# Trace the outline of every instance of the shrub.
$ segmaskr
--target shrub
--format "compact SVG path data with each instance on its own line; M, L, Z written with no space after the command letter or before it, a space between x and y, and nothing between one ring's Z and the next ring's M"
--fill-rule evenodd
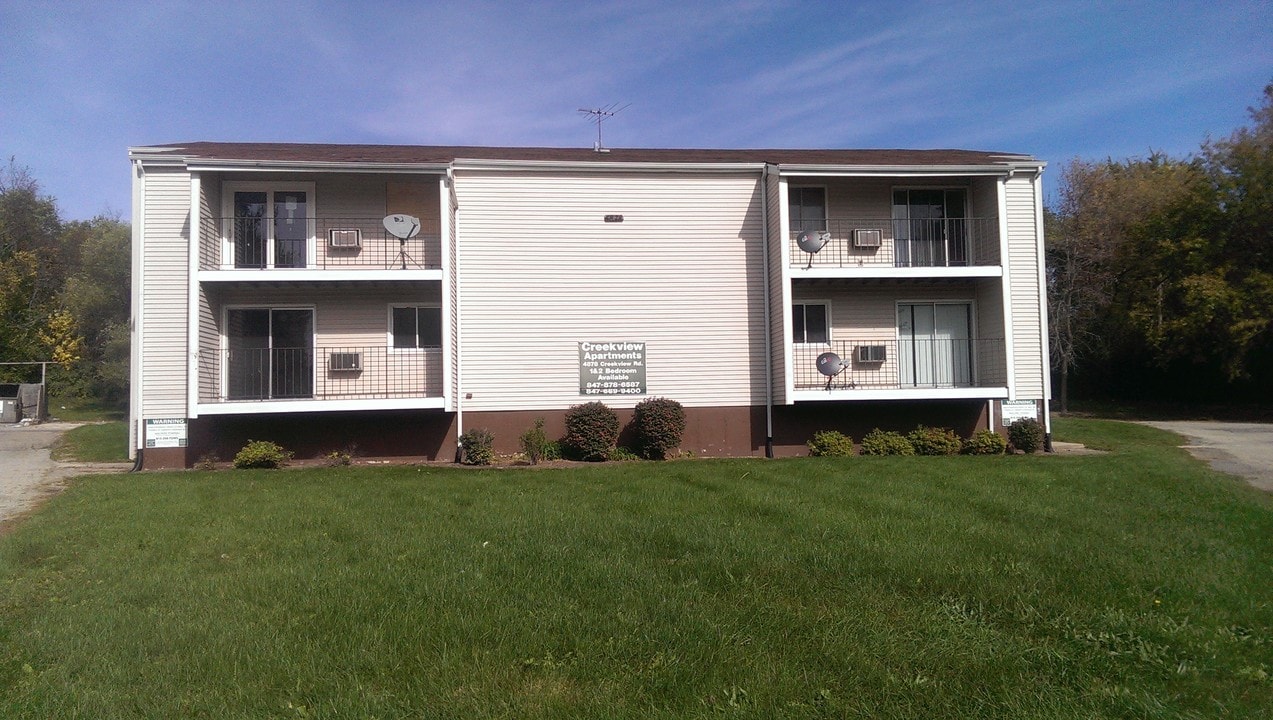
M862 443L862 455L897 455L906 456L915 455L915 449L907 438L898 432L881 430L876 428L864 437Z
M1008 440L1012 447L1027 454L1035 453L1043 445L1043 427L1035 418L1023 418L1012 423L1008 428Z
M273 469L285 466L294 455L271 441L258 441L250 440L234 457L233 464L236 469L245 469L260 468Z
M606 459L613 461L631 461L640 460L641 458L638 454L627 448L621 446L617 446L610 449Z
M978 431L971 437L964 441L962 453L972 455L1001 455L1005 453L1007 445L1006 438L993 431L985 429Z
M213 471L217 469L217 464L220 458L214 453L206 453L200 456L194 467L196 470L207 471Z
M634 409L633 423L635 427L637 445L641 455L649 459L660 460L666 457L667 452L679 446L686 427L685 411L679 402L665 398L649 398L636 405Z
M916 454L929 456L952 455L959 453L962 448L962 441L954 431L948 428L932 428L921 425L915 430L906 435Z
M611 450L616 446L620 425L617 414L603 403L595 401L570 407L565 416L566 435L564 441L581 460L590 461L599 461L607 459Z
M349 466L352 462L352 456L349 452L337 450L333 450L323 455L325 464L330 467Z
M483 427L466 431L459 437L462 450L462 460L464 464L473 465L490 465L494 457L493 448L494 434Z
M557 440L546 441L544 447L544 451L542 459L548 461L563 459L564 455L561 441Z
M545 420L541 417L537 417L534 422L533 426L520 436L520 443L522 451L527 461L532 465L536 465L542 460L547 459L549 441L543 429Z
M830 430L815 433L812 440L807 443L811 456L820 457L849 457L855 455L853 439L838 431Z

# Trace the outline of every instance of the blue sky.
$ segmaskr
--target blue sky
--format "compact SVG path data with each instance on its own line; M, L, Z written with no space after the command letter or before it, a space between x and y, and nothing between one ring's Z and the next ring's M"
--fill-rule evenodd
M1207 137L1222 137L1250 121L1247 112L1273 77L1273 2L797 2L724 1L460 2L110 2L52 3L0 0L0 154L28 167L70 220L113 211L127 219L131 202L126 147L196 140L433 144L591 146L596 132L577 108L631 103L604 126L606 145L614 147L962 148L1030 153L1051 163L1050 186L1060 165L1073 157L1122 159L1158 150L1178 157L1194 152Z

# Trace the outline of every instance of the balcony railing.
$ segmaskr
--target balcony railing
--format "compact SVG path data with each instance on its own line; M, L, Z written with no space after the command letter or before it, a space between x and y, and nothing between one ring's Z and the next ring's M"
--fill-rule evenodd
M1005 344L1003 338L953 339L936 338L896 339L864 339L838 340L828 344L796 344L793 349L794 386L798 390L824 390L1001 387L1006 386L1006 361ZM825 352L835 352L846 367L838 374L830 378L819 371L818 357Z
M326 346L315 348L264 348L230 349L211 354L212 363L204 363L201 369L205 381L202 385L201 398L203 402L242 402L284 400L343 400L440 397L442 393L442 355L440 349L393 349L382 346Z
M424 232L402 241L387 232L380 217L341 217L277 218L255 217L205 218L200 224L200 269L208 270L318 268L323 269L438 269L441 263L441 236Z
M979 218L907 220L861 218L857 219L830 219L824 222L793 223L789 245L789 263L793 266L834 268L875 267L946 267L995 266L1000 264L998 218ZM803 230L830 232L830 241L815 254L807 253L798 246L796 240Z

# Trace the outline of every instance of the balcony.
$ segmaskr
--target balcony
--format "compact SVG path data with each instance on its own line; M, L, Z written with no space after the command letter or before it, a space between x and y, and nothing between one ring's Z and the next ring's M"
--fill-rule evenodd
M238 348L222 350L201 359L200 409L205 413L310 411L328 409L370 409L442 407L443 384L442 349L394 349L383 346L325 346L314 348Z
M856 218L829 219L824 222L792 224L788 253L790 266L802 269L895 268L955 268L996 267L1000 265L999 222L997 217L975 218L907 220ZM807 253L795 242L802 230L829 232L830 240L816 253Z
M222 217L204 218L200 224L200 248L199 269L206 271L260 271L283 270L372 271L437 270L441 267L441 243L439 234L423 232L408 240L400 240L387 232L380 217L329 217L279 218L262 216L258 217Z
M998 397L1006 394L1007 383L1005 341L1001 338L955 339L931 338L893 339L856 339L835 341L829 344L800 344L793 346L792 359L795 400L820 400L965 397ZM831 378L819 372L818 357L827 352L835 352L846 367Z

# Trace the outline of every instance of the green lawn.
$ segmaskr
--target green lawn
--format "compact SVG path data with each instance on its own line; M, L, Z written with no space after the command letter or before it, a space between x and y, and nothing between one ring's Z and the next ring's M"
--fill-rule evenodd
M1142 426L1064 419L1056 434L1114 450L1103 456L706 460L550 469L469 470L445 467L352 468L99 476L81 480L0 540L0 718L185 718L786 718L1147 718L1269 717L1273 694L1273 501L1234 479L1214 474L1176 448L1173 436Z
M52 449L51 454L54 459L87 462L126 462L128 449L128 424L124 421L110 421L83 425L65 432Z

